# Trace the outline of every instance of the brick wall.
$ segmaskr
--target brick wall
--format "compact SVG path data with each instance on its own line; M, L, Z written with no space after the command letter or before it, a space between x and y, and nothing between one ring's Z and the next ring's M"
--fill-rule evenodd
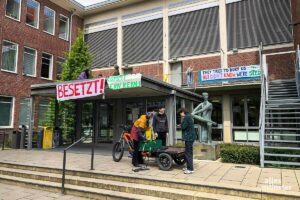
M56 79L57 57L65 57L65 52L69 51L69 42L59 38L59 18L60 14L67 16L70 20L71 13L48 0L37 0L40 2L39 25L39 29L28 26L25 22L26 18L26 1L22 1L20 22L9 18L5 16L6 1L0 1L0 40L1 44L0 49L2 49L2 41L7 40L18 44L18 51L17 74L8 72L0 71L0 95L12 96L15 97L14 112L14 130L18 127L19 123L20 103L20 97L30 97L30 86L33 84L52 82L41 78L42 53L45 52L53 55L53 79ZM36 71L37 77L32 77L23 75L23 54L24 46L32 48L37 50L37 60ZM43 26L45 18L43 13L45 5L55 11L55 34L51 35L43 31ZM73 16L72 42L76 37L78 27L83 28L83 20L77 16ZM0 54L0 62L1 58L2 54Z
M186 60L182 61L183 76L182 79L184 85L186 82L186 75L185 73L190 65L191 66L193 67L193 74L194 84L198 84L198 72L201 70L215 69L220 68L221 65L219 56L214 56L210 57L201 58Z
M136 66L132 67L132 73L140 73L147 76L161 80L163 80L163 65L161 64L147 64L149 65ZM93 70L92 72L92 76L94 77L98 77L101 73L103 77L108 77L112 75L114 71L114 68L104 68L103 69Z
M144 75L149 76L156 79L163 80L163 65L161 64L148 64L150 65L146 65L133 67L133 73L140 73Z

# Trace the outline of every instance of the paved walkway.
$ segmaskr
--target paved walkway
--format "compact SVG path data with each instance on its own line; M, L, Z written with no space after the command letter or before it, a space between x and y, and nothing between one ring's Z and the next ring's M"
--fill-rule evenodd
M73 196L69 195L63 195L59 193L54 193L38 190L31 189L22 187L9 185L0 183L0 200L86 200L88 199Z
M234 187L242 186L267 190L293 191L298 192L300 183L300 170L285 169L267 168L262 169L257 166L232 164L228 164L215 161L200 161L196 160L194 164L195 168L195 173L191 175L185 175L179 166L174 166L171 171L161 171L153 162L150 166L150 170L138 172L138 176L143 177L166 180L169 179L184 182L216 183L230 185ZM43 151L33 150L29 151L25 150L5 150L0 152L0 162L16 163L49 167L62 168L62 160L63 156L62 152L54 151ZM118 163L113 161L111 156L105 156L97 154L99 155L95 155L95 172L105 172L109 171L115 173L126 175L136 175L136 173L132 171L131 160L126 156ZM67 169L88 170L90 169L90 155L86 154L72 153L67 153Z

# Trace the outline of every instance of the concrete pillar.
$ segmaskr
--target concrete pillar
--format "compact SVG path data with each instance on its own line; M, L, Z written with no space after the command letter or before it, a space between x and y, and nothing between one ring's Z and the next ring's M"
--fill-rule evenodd
M228 67L227 52L228 51L227 44L227 29L226 12L226 0L219 0L219 23L220 41L220 48L221 66L222 68L226 68Z
M33 134L34 118L34 113L35 97L33 96L30 97L29 108L29 125L28 136L28 140L27 149L31 149L32 147L32 138Z
M172 145L176 143L176 97L175 95L171 95L166 98L166 113L168 118L169 134L168 138L167 139L167 145Z
M227 95L223 95L223 137L224 143L231 143L233 139L232 137L231 124L231 108L230 95L226 94Z
M119 66L119 70L120 74L124 74L124 70L121 67L123 63L122 56L123 56L122 51L123 50L122 47L123 36L122 27L122 18L120 15L117 20L117 65Z
M169 75L170 73L169 55L169 26L168 9L168 1L166 0L164 0L163 11L163 80L169 83L170 83L171 79Z

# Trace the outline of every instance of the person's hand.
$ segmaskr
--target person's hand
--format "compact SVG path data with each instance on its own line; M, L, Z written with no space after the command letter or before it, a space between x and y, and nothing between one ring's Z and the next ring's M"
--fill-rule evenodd
M166 133L166 136L169 136L169 133Z
M182 126L179 124L175 126L178 128L180 128Z
M158 137L158 133L155 133L154 136L156 139Z

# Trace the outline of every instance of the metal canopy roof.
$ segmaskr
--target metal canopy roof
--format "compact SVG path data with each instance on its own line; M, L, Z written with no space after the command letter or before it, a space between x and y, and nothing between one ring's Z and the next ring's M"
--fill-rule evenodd
M175 95L182 98L187 99L198 102L202 100L202 96L192 92L186 90L171 84L155 79L142 75L142 86L137 88L129 88L117 90L113 90L109 89L106 83L105 95L105 99L112 99L125 98L161 96ZM56 97L56 85L63 82L53 82L55 83L37 84L31 86L31 96L43 96ZM101 96L82 98L77 100L98 99L103 99L102 94ZM69 83L79 81L75 80L73 81L68 81L64 83Z

